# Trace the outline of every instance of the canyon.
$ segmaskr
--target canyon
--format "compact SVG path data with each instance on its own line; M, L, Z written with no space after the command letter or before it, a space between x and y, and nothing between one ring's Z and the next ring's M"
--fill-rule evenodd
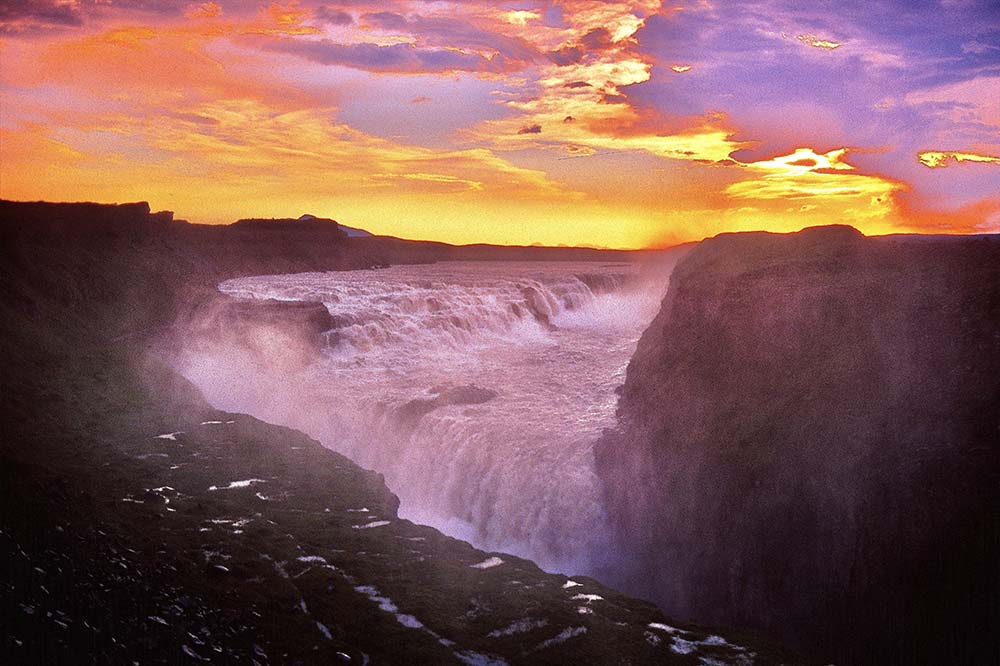
M0 538L4 559L5 652L25 663L108 663L254 660L264 663L597 664L994 663L998 655L997 458L1000 382L1000 244L994 237L865 237L849 227L812 228L794 234L730 233L666 253L448 245L345 234L333 220L253 220L220 228L190 224L141 205L0 203L3 286L0 349L5 357Z

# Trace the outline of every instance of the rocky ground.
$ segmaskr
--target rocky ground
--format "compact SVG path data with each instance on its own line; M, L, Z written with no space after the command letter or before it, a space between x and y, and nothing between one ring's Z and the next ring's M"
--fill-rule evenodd
M295 431L209 408L195 389L157 359L156 349L175 321L214 301L217 281L242 274L363 267L405 253L410 260L426 259L429 251L396 242L382 256L374 238L359 249L338 233L316 232L307 239L187 226L143 210L4 205L0 206L0 353L5 361L0 456L0 605L4 663L17 664L369 664L758 664L801 663L793 654L748 634L678 624L651 604L623 595L591 579L547 574L523 559L475 550L468 544L396 517L398 501L379 477ZM315 313L298 313L308 331Z

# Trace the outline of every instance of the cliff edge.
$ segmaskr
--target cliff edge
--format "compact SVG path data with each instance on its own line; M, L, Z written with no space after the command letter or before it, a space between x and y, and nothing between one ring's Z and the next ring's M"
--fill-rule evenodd
M660 312L640 340L622 389L617 427L597 445L597 461L619 547L610 558L628 565L608 576L627 590L651 598L677 617L760 628L816 657L842 664L991 664L1000 662L998 586L998 451L1000 435L1000 239L992 237L865 237L849 227L826 227L789 234L726 234L703 242L676 268Z

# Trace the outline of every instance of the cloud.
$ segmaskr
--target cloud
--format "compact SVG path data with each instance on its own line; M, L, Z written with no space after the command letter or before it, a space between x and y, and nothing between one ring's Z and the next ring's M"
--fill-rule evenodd
M326 6L320 6L314 10L314 17L320 22L332 25L341 26L348 26L354 24L354 17L349 13L341 9L333 8Z
M362 21L371 26L384 30L403 30L407 28L408 24L407 19L401 15L393 12L383 11L385 12L367 13L361 16Z
M83 15L76 3L67 3L50 0L5 0L0 6L0 34L16 35L22 33L29 33L47 29L81 26L84 22Z
M947 151L926 151L918 154L918 159L920 163L929 168L943 168L964 162L982 163L1000 165L1000 157L970 153Z
M976 40L972 40L961 44L961 53L981 55L990 53L992 51L1000 51L1000 46L993 44L988 44L980 42Z
M834 41L817 37L811 34L800 34L795 38L807 46L828 50L833 50L839 48L842 44L839 42Z
M547 57L555 64L561 66L566 66L582 62L586 55L586 51L582 47L578 46L565 47L546 53Z
M543 17L537 11L523 10L507 11L504 15L508 22L514 25L525 26L530 21L538 20Z
M463 71L500 72L519 68L519 64L511 62L502 56L487 58L479 54L444 48L424 48L402 43L386 45L367 43L345 44L326 39L316 40L305 40L290 38L280 38L264 42L263 47L270 51L296 55L324 65L339 65L376 72L410 73L419 74Z
M209 206L267 204L264 194L282 201L370 195L373 219L410 219L432 209L465 224L459 208L445 200L523 207L517 219L552 221L553 237L564 219L621 220L634 225L679 225L676 235L750 228L791 229L799 222L850 221L869 232L937 224L914 201L939 201L954 229L976 229L975 215L997 215L972 204L997 190L995 155L1000 155L995 6L985 1L954 4L842 0L837 4L742 0L729 3L596 0L535 0L507 5L470 0L306 0L256 3L191 0L9 0L0 4L0 31L11 37L3 43L3 191L39 192L39 182L85 196L90 182L97 196L147 198L142 189L183 192L197 214L195 186L212 181ZM27 159L33 150L58 164L47 172ZM558 214L531 201L561 202ZM521 159L538 170L516 168Z
M845 161L848 150L843 148L824 153L817 153L810 148L798 148L792 154L778 156L765 160L743 164L749 171L751 177L730 185L725 192L731 197L745 199L770 199L791 200L807 198L827 199L860 197L882 199L900 188L899 184L879 177L847 172L856 172L856 168Z
M979 129L996 134L1000 129L1000 96L996 95L1000 87L1000 75L986 75L924 89L913 90L904 96L903 101L908 104L919 108L931 116L943 116L958 126L962 126L972 131Z
M1000 232L1000 198L995 196L984 198L961 206L949 208L941 205L929 206L915 198L897 197L897 203L900 225L906 230L921 233L944 233L948 234L993 233Z
M373 180L417 181L430 187L427 191L433 191L441 193L452 193L466 191L481 191L485 189L484 182L472 180L464 178L436 173L417 173L405 173L393 174L379 173L372 176Z
M614 43L611 33L606 27L600 27L591 30L584 34L580 41L580 45L590 52L599 51L603 51L613 47Z

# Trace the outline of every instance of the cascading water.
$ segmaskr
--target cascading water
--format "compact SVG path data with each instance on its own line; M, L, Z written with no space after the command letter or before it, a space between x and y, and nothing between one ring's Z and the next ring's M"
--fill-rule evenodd
M401 497L400 516L433 526L485 548L527 556L549 570L587 572L591 554L600 548L603 517L592 457L592 443L613 421L616 393L639 335L656 313L667 279L643 280L637 267L629 264L510 262L448 262L377 270L254 277L228 281L219 286L223 292L236 297L323 302L336 321L322 356L294 376L261 376L262 369L231 355L213 356L190 350L180 367L216 405L299 428L365 466L384 473L389 487Z

